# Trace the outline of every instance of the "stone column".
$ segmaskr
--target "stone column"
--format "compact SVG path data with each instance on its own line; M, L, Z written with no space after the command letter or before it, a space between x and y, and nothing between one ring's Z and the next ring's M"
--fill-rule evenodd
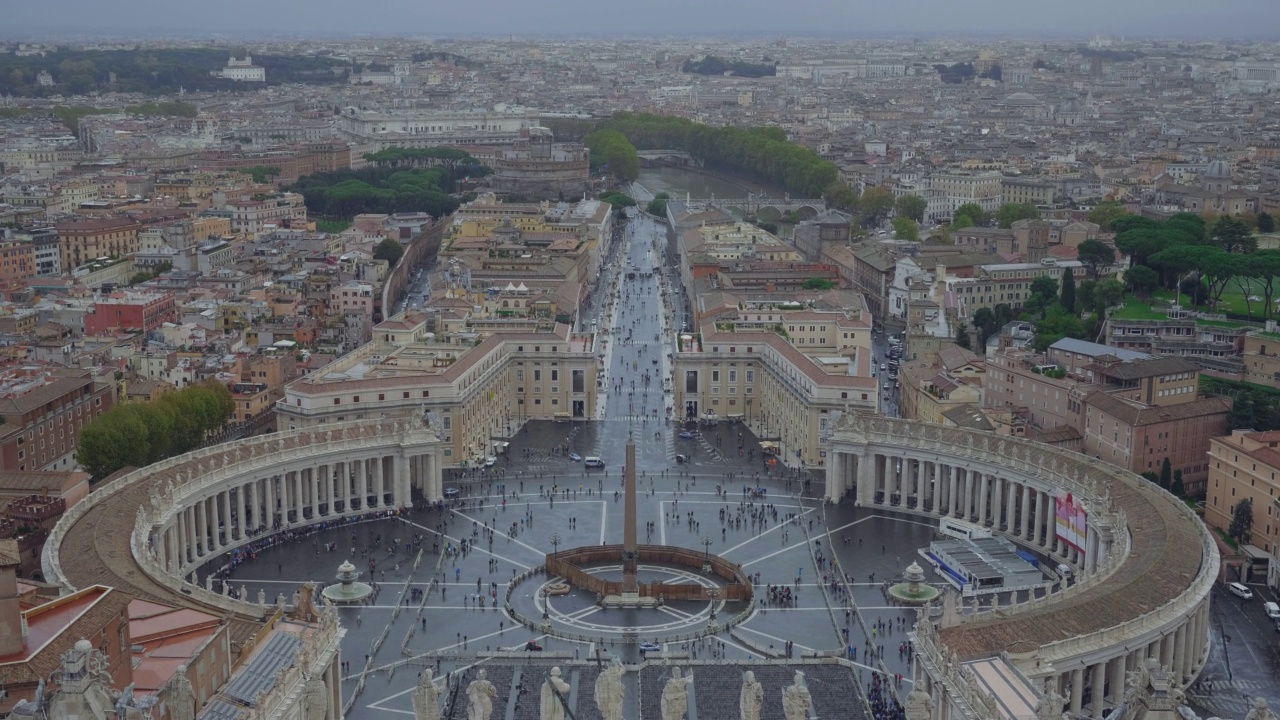
M1111 691L1110 696L1113 704L1117 705L1122 702L1125 689L1126 660L1126 656L1122 655L1110 661L1110 669L1111 673L1110 686Z
M1173 661L1174 633L1169 633L1160 639L1158 649L1158 655L1161 666L1167 666L1172 667Z
M1105 714L1105 672L1106 666L1105 661L1092 666L1092 672L1091 685L1092 689L1091 696L1092 714L1094 718L1101 720Z
M1041 527L1044 533L1043 539L1041 540L1040 545L1047 550L1053 547L1054 540L1056 535L1055 528L1055 515L1053 507L1053 500L1049 493L1042 491L1039 496L1040 506L1038 514L1041 518Z
M856 469L857 477L857 504L862 507L874 503L874 495L877 478L876 456L865 452L857 457Z
M993 528L998 531L1001 521L1001 516L1003 504L1003 482L1001 477L993 474L990 478L991 487L989 517Z
M242 536L247 538L252 531L256 530L258 523L257 519L260 514L257 507L257 491L256 493L257 480L255 479L243 485L241 491L241 496L244 508L244 521L242 524Z
M958 516L960 504L960 475L961 471L959 467L948 465L948 474L950 478L949 492L950 512L951 517Z
M224 490L221 494L222 507L221 510L222 515L223 537L220 546L227 546L232 542L233 538L232 528L233 524L231 509L230 490Z
M843 484L844 480L842 472L844 459L844 454L838 450L833 450L830 455L827 471L828 475L827 490L827 499L832 502L838 502L843 491Z
M196 555L201 556L205 554L207 538L205 514L205 501L202 497L196 504L195 522L196 528Z
M343 462L339 462L334 464L333 472L338 486L337 497L341 501L343 508L343 513L349 513L351 509L349 497L350 481L347 463Z
M1032 491L1030 486L1023 484L1021 487L1021 508L1022 538L1027 541L1032 540L1031 529L1033 525L1031 518L1030 499Z
M186 552L188 532L186 510L181 510L175 517L178 565L176 569L180 575L188 563Z
M1194 620L1194 613L1178 628L1175 652L1175 664L1174 669L1177 679L1181 683L1189 679L1192 671L1192 659L1193 655L1191 639L1194 635L1190 630L1189 626Z
M1084 668L1077 668L1071 671L1070 682L1069 710L1072 715L1078 717L1082 709L1082 693L1084 681Z
M991 476L984 472L979 473L978 516L978 521L979 525L985 526L988 519L988 511L989 489Z
M320 500L318 471L318 467L314 466L305 470L311 496L312 519L318 519L320 516Z
M294 492L290 482L290 474L287 472L282 472L279 476L279 488L280 522L282 526L289 524L289 513L292 509L292 499Z
M1006 479L1006 502L1004 523L1008 533L1011 535L1017 535L1018 528L1017 525L1017 485L1012 478Z

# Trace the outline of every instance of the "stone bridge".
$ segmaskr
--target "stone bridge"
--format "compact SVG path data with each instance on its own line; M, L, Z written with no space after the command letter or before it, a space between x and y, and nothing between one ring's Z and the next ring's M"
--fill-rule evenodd
M744 198L725 198L691 199L690 204L700 203L729 211L736 210L746 217L769 221L777 220L794 211L801 219L810 219L827 210L824 199L791 198L787 196L780 198L769 197L761 194L754 194Z
M703 163L685 151L675 150L658 149L656 150L638 150L637 154L641 166L671 165L702 167Z

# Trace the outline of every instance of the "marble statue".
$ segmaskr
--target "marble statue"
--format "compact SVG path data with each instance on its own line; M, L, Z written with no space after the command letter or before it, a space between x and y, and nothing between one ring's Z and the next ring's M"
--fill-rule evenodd
M467 710L467 720L489 720L493 710L493 701L497 693L493 684L487 680L487 671L483 669L478 671L477 678L468 685L466 691L468 701Z
M1246 716L1244 720L1277 720L1277 714L1269 709L1267 700L1264 697L1256 696L1253 701L1253 706Z
M620 661L615 657L608 667L601 672L596 681L594 698L603 720L623 720L624 688L622 680L624 669Z
M307 684L304 699L304 717L308 720L325 720L328 713L327 709L330 699L327 685L319 675L312 677Z
M165 692L166 696L166 703L170 720L195 720L195 692L187 677L188 667L183 663L177 669Z
M688 688L693 680L692 675L686 678L682 677L680 667L673 667L670 677L664 687L661 698L661 720L684 720L688 705Z
M934 709L934 701L930 695L917 687L906 697L904 708L906 720L930 720Z
M557 666L551 668L550 674L541 689L540 700L540 720L565 720L565 708L570 690L570 685L561 678L561 669Z
M204 578L204 583L206 591L212 592L212 588L214 579L212 572Z
M753 671L748 670L744 674L743 682L740 692L740 720L760 720L763 704L763 688L760 682L756 680Z
M420 674L417 685L415 686L412 698L415 720L440 720L440 711L438 703L438 691L434 683L432 668L428 667Z
M1052 687L1045 690L1044 695L1036 706L1036 713L1038 720L1062 720L1065 698L1056 691L1056 688Z
M265 602L266 598L264 589L260 588L257 597L259 606L265 606Z
M804 673L796 671L792 685L784 688L782 698L785 720L807 720L812 703L812 698L809 690L806 685Z

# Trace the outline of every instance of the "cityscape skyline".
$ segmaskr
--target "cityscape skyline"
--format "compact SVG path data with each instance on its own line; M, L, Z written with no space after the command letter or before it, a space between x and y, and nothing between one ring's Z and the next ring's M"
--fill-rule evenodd
M421 35L435 37L516 34L523 37L623 36L654 35L723 37L789 35L824 37L989 37L1006 36L1063 37L1099 34L1141 37L1274 37L1271 20L1280 20L1276 6L1263 0L1230 0L1210 6L1191 2L1157 3L1151 0L1118 5L1092 0L1066 5L1045 5L1031 10L1011 0L991 0L963 6L936 0L915 0L888 8L867 3L838 5L820 0L806 0L790 5L785 17L771 18L771 5L753 0L726 7L719 5L695 8L670 0L611 9L606 16L584 0L560 0L550 13L546 6L498 1L482 12L470 6L426 8L402 2L377 3L364 8L357 18L349 16L344 5L287 0L265 6L236 0L220 5L221 13L192 22L186 8L145 0L126 0L113 4L111 13L86 27L65 19L83 17L94 8L81 0L17 1L6 7L6 22L0 36L14 38L33 33L92 36L151 36L175 33L184 37L237 34L247 37L315 35L329 37ZM275 27L288 27L288 33L275 32Z

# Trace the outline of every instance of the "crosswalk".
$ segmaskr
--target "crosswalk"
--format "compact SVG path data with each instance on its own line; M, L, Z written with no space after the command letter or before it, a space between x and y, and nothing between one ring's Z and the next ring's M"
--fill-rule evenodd
M1222 717L1243 717L1253 708L1252 697L1258 694L1258 690L1266 690L1271 688L1260 681L1242 680L1212 680L1200 681L1193 685L1187 699L1200 708Z

